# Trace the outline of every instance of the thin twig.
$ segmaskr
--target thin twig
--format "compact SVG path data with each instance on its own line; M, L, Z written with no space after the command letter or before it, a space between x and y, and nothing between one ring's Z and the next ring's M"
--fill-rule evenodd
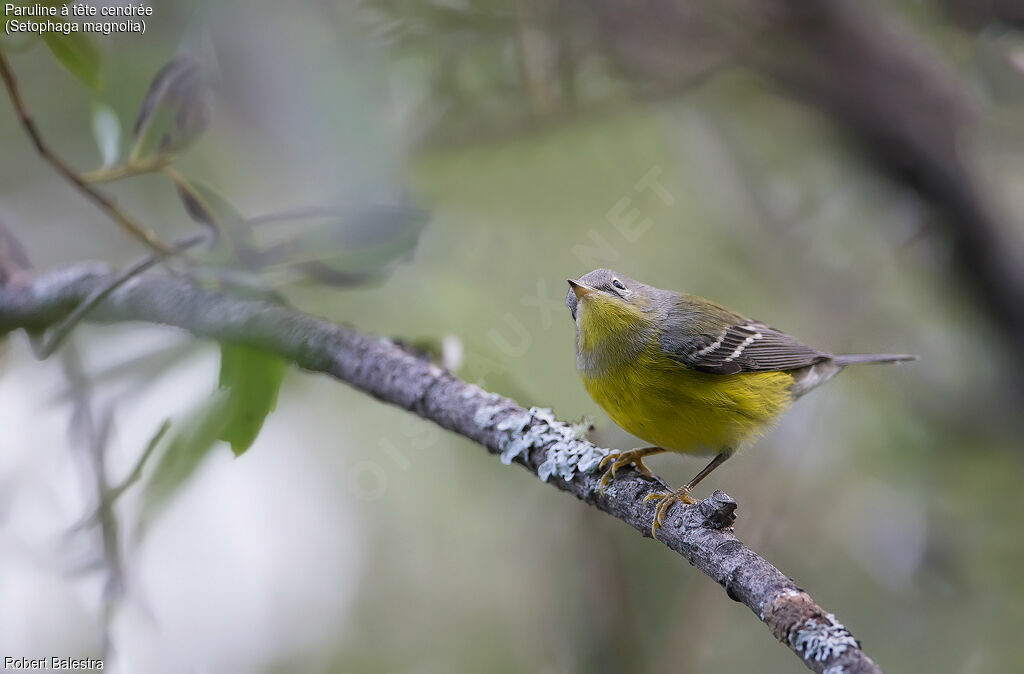
M341 209L321 206L313 206L273 212L263 213L246 218L246 222L251 225L257 225L271 223L280 223L319 218L337 217Z
M83 181L90 184L97 184L114 181L119 179L157 172L174 161L175 155L168 153L161 153L139 160L127 162L121 165L110 168L96 170L80 175Z
M86 450L97 506L95 513L86 523L98 526L102 548L102 554L95 564L85 569L102 569L107 575L102 593L101 612L102 617L101 652L104 659L110 659L113 646L111 627L114 616L124 593L124 566L121 549L121 531L120 522L114 509L107 476L106 454L112 427L113 415L110 409L102 413L97 422L92 393L92 387L85 373L80 356L75 348L64 350L59 359L71 387L74 410L72 417L72 438L82 442ZM75 533L80 528L73 528L69 533Z
M118 484L113 486L109 485L104 468L104 476L99 493L96 509L71 528L69 532L74 533L103 522L104 518L113 512L113 507L118 499L130 488L141 479L145 467L152 455L171 426L169 418L163 422L156 433L150 440L128 475ZM73 390L73 396L77 393Z
M61 175L70 182L84 195L120 225L147 246L158 253L169 254L171 250L155 233L137 222L121 210L112 199L92 187L58 155L53 151L43 139L26 107L17 84L17 78L11 69L2 49L0 49L0 74L19 120L40 155Z
M381 400L394 404L478 443L507 462L515 462L559 488L624 522L649 537L654 510L644 504L646 495L666 489L663 483L628 469L622 472L602 496L593 466L607 451L579 438L573 426L557 421L548 409L524 409L511 400L480 389L378 337L369 336L283 306L208 290L182 277L143 275L117 289L88 316L90 320L109 322L142 321L179 327L197 336L263 348L307 370L326 373ZM746 605L810 670L864 674L881 672L849 631L784 574L737 539L731 531L737 503L720 491L694 506L673 505L657 538L725 588L729 597ZM58 321L94 291L109 284L116 275L81 265L36 278L29 286L0 287L0 334L16 329L41 330Z
M109 501L113 504L118 498L141 478L145 466L162 439L171 426L170 420L165 420L156 433L151 439L137 461L131 472L117 485L110 487L108 494Z

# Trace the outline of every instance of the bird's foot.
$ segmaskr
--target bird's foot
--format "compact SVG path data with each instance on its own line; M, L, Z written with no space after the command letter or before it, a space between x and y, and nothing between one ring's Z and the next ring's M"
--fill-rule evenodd
M639 472L648 477L653 477L652 473L644 463L643 458L650 455L662 453L666 450L659 447L646 447L626 451L614 450L608 453L601 461L598 468L605 469L606 465L611 464L601 477L599 485L599 492L603 497L605 488L615 476L618 469L631 465Z
M653 523L652 524L652 537L656 537L656 532L662 525L666 514L670 507L676 503L681 502L687 504L694 504L698 502L690 496L691 487L688 485L671 492L657 492L649 494L644 498L644 503L657 500L660 501L657 506Z

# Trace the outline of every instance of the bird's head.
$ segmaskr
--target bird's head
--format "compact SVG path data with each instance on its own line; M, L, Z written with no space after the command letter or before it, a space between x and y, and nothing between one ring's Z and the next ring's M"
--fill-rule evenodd
M575 280L569 279L570 289L567 294L566 303L577 325L581 349L603 341L610 336L636 332L638 328L643 328L655 320L652 312L655 289L609 269L596 269Z

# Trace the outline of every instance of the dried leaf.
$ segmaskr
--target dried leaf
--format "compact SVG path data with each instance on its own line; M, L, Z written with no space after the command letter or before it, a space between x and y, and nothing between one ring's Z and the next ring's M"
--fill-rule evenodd
M144 99L133 127L133 145L130 156L134 160L156 153L176 152L182 150L197 139L206 130L212 115L212 90L201 63L191 56L182 55L175 58L161 69L154 78Z

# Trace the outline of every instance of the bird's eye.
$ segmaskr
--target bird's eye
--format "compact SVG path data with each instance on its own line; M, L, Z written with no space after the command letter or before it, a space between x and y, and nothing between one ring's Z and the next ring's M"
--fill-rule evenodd
M620 289L621 290L625 290L625 286L617 279L613 279L612 281L612 285L616 288Z

